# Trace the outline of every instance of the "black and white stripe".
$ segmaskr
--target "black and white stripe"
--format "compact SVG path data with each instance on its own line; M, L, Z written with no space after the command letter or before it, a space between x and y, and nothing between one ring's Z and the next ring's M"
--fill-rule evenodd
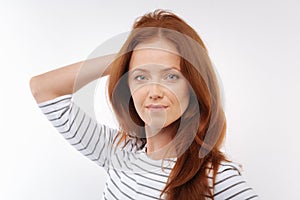
M65 95L39 104L40 108L47 118L68 142L84 155L104 168L108 175L103 195L103 199L112 200L119 199L124 200L128 199L149 200L159 199L160 192L164 187L177 158L165 160L163 164L158 160L153 160L149 158L145 152L145 148L139 149L141 142L130 137L123 150L121 145L117 149L113 145L113 140L117 133L117 131L99 123L86 114L83 110L72 101L72 95ZM208 174L215 200L233 199L232 200L258 199L258 197L243 177L238 166L229 162L223 162L220 166L216 178L216 182L212 186L212 173ZM163 171L160 166L163 166Z

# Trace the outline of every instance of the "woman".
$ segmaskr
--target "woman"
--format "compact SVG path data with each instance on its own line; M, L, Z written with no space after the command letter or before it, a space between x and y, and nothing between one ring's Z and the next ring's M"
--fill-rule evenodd
M227 159L220 150L225 134L226 125L224 113L221 104L218 83L204 44L196 32L186 23L173 13L161 10L157 10L141 17L134 24L133 29L118 54L101 57L63 67L32 78L30 83L32 92L42 111L64 137L79 151L103 167L109 175L104 192L104 199L165 199L169 200L194 199L257 199L258 197L248 185L241 175L238 167ZM116 130L98 123L78 106L72 99L72 94L88 83L104 75L109 75L108 90L109 98L120 127Z

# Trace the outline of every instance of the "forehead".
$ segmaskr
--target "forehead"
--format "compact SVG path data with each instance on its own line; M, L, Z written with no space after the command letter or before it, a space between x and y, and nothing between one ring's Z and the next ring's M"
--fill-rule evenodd
M180 57L176 48L174 44L165 40L153 40L155 41L144 42L137 45L133 51L129 65L129 70L131 70L137 67L145 66L150 65L154 66L173 67L178 68L179 71L180 69Z

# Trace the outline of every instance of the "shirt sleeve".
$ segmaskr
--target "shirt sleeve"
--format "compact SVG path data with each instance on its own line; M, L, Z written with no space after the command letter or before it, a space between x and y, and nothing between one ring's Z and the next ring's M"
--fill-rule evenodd
M72 94L61 96L51 100L40 103L38 105L42 112L62 136L76 149L91 160L95 162L99 165L103 167L107 167L109 160L108 155L113 149L113 140L118 131L101 124L97 123L97 121L89 116L78 106L72 101Z
M227 199L234 200L258 200L259 198L257 194L255 192L248 184L244 177L242 176L240 167L237 164L224 162L220 165L218 172L217 171L216 181L214 185L214 199L217 200L223 200Z

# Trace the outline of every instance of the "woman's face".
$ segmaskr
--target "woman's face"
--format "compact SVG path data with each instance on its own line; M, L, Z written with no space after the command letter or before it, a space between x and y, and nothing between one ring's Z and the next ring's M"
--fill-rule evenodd
M173 44L163 39L158 39L138 44L134 50L129 65L128 82L135 108L140 117L145 123L148 126L159 129L169 125L178 119L185 111L189 103L189 95L188 82L181 73L180 68L180 58L177 54L178 52Z

